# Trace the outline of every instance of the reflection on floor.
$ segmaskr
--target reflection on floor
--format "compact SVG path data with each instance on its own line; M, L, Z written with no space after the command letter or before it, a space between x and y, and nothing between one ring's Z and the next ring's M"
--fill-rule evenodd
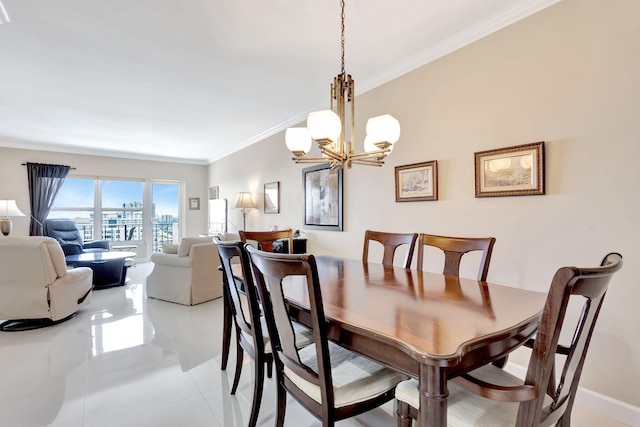
M92 304L73 319L57 326L31 331L0 334L0 424L4 427L114 427L245 426L249 416L252 391L251 368L245 365L237 396L230 396L235 356L231 355L227 372L220 370L222 301L217 300L191 307L145 298L144 281L153 266L148 262L129 269L130 284L122 287L94 291ZM337 425L378 427L395 425L391 402L383 407ZM288 403L285 426L300 427L321 425L291 398ZM272 426L274 422L275 406L275 388L272 380L267 380L258 425ZM574 411L574 425L586 427L624 425L577 407Z

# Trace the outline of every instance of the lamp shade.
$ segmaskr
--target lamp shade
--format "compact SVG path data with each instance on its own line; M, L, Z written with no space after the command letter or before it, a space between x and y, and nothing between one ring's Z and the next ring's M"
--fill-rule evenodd
M238 209L245 209L256 208L255 204L254 203L251 198L251 194L248 192L239 192L237 196L236 201L235 208Z
M308 115L307 122L307 126L309 133L314 140L322 140L337 141L340 137L342 125L340 118L333 110L323 110L321 111L313 112Z
M0 201L0 215L5 217L16 216L25 216L25 214L20 211L16 204L16 200L9 200L5 199Z
M293 127L287 129L285 133L285 139L286 145L291 152L297 155L300 153L306 154L311 149L312 143L311 137L307 128L301 127Z
M400 126L399 121L389 114L382 115L370 118L367 122L366 131L367 138L370 138L372 143L387 142L393 145L399 139L400 133Z

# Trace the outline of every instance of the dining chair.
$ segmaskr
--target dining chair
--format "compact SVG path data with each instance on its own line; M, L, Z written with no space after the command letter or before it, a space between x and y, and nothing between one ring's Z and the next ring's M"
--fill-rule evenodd
M282 426L285 418L287 392L326 426L333 426L336 421L351 417L366 412L394 398L395 385L407 377L403 374L389 369L375 362L328 341L326 323L316 262L313 255L273 254L248 247L256 283L261 300L274 353L277 385L277 400L276 427ZM308 292L310 309L309 320L315 342L305 347L298 347L292 331L292 324L281 282L289 276L295 276L302 281Z
M463 255L471 251L482 251L482 257L480 263L477 280L482 281L486 281L493 247L496 239L492 237L484 238L471 238L440 236L421 233L418 238L418 251L417 270L423 270L425 252L424 247L429 246L435 247L441 249L444 253L445 257L443 274L453 276L459 277L461 259Z
M272 376L273 357L268 341L263 338L263 328L256 290L252 282L248 257L242 242L217 242L218 250L223 272L223 285L225 289L228 303L236 333L236 368L231 393L235 394L238 386L242 368L244 351L254 360L254 388L252 406L249 421L249 426L256 426L261 401L264 379L264 368L266 363L268 377ZM239 262L241 278L234 274L232 264Z
M249 241L254 241L258 243L258 249L269 252L273 252L273 246L275 241L281 239L288 239L288 245L289 253L293 253L293 234L291 229L286 230L270 231L239 231L240 238L242 242L246 243Z
M367 230L366 229L364 238L363 257L363 262L368 262L369 245L372 240L378 242L383 245L384 249L382 265L393 266L394 257L396 249L401 245L405 244L409 245L408 250L403 263L404 268L410 268L412 260L416 241L418 237L418 233L392 233Z
M598 268L561 267L554 275L543 310L536 337L531 343L532 350L526 375L524 381L490 364L448 381L448 426L569 426L572 407L592 333L612 275L622 267L622 255L611 253L605 256ZM417 380L413 379L399 384L396 391L397 426L409 427L418 416L419 400ZM570 300L583 303L581 313L575 321L565 317ZM562 329L572 329L571 342L567 346L558 344ZM555 372L556 354L564 356L561 373L557 382Z
M226 299L224 303L229 305L229 310L236 330L236 365L231 394L235 394L238 386L243 364L243 355L245 351L254 361L254 388L251 412L248 425L252 427L256 425L260 408L264 381L264 366L267 365L267 377L272 377L273 355L271 345L266 330L266 324L263 316L260 301L252 277L249 257L242 242L223 242L218 239L217 244L223 275L223 283ZM307 345L311 343L313 338L309 329L298 323L294 323L294 330L300 345Z

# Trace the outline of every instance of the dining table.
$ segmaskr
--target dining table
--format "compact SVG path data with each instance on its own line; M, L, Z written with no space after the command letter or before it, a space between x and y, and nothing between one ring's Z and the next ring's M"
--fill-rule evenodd
M420 425L426 427L447 427L447 414L448 380L505 357L528 340L536 331L547 294L488 282L332 256L315 256L329 339L347 348L418 379L420 403ZM305 276L288 276L281 282L291 316L303 324L309 324L309 297ZM225 328L230 336L230 315L225 309Z

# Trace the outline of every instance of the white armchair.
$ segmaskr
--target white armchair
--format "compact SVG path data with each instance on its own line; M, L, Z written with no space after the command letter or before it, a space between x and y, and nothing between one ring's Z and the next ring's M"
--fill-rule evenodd
M186 305L194 305L221 297L223 292L222 283L222 274L218 269L220 262L217 247L212 237L187 237L182 239L176 253L155 253L150 257L155 266L146 281L146 291L148 297L154 298Z
M48 237L9 236L0 239L0 319L8 320L2 324L2 329L20 330L49 325L70 318L81 308L90 304L93 273L90 268L84 267L67 270L64 254L60 245L55 239Z

